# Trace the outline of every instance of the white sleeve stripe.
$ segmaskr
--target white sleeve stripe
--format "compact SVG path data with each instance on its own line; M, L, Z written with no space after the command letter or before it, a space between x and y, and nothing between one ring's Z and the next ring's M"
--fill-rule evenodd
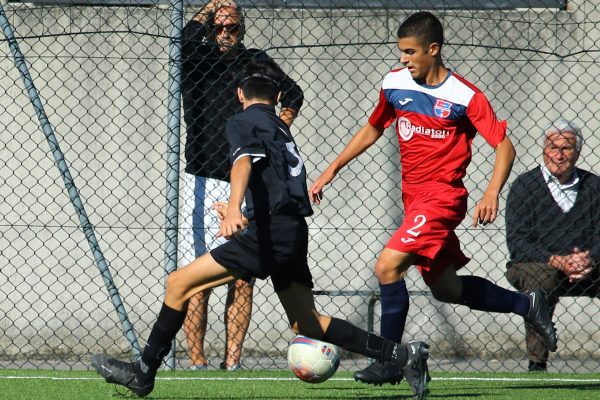
M239 159L247 156L248 156L252 157L252 161L253 163L256 162L262 158L266 158L266 154L262 153L257 154L247 153L243 153L239 155L238 156L233 162L234 165Z

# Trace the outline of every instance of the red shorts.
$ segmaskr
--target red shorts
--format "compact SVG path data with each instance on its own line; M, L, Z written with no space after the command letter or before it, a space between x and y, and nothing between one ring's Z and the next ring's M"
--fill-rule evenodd
M403 223L387 243L386 248L421 256L416 263L424 280L428 285L434 282L447 266L452 266L457 270L467 264L470 259L462 252L459 241L454 230L463 220L466 216L468 192L463 186L455 187L447 184L433 183L406 190L403 186L402 198L405 210L405 217Z

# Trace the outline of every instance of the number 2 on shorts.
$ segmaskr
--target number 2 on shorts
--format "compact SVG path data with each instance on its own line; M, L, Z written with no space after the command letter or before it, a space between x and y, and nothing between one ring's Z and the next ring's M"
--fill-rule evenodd
M416 225L406 230L407 233L415 237L413 238L401 238L402 243L409 243L414 242L421 232L417 230L417 229L424 225L427 221L425 216L420 214L415 216L414 221Z

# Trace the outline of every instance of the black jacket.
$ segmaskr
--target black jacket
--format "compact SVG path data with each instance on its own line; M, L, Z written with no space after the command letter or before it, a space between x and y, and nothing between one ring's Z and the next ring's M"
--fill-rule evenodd
M184 27L182 43L182 90L184 117L187 133L185 148L186 172L198 176L229 181L230 164L228 158L228 145L225 134L226 121L242 109L237 97L235 78L249 60L260 58L270 58L265 52L257 49L246 49L242 44L234 57L220 53L215 43L208 35L209 29L207 25L193 20ZM303 92L291 78L283 74L281 107L299 110L303 102Z

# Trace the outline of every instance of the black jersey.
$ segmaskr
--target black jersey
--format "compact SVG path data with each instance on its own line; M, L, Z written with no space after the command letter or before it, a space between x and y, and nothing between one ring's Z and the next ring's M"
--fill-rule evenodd
M238 158L249 155L252 159L252 171L245 196L247 217L252 218L270 214L310 216L313 212L308 195L306 180L306 172L303 161L287 125L276 115L274 106L265 104L253 104L240 113L230 119L226 127L226 134L230 147L230 158L232 165Z

